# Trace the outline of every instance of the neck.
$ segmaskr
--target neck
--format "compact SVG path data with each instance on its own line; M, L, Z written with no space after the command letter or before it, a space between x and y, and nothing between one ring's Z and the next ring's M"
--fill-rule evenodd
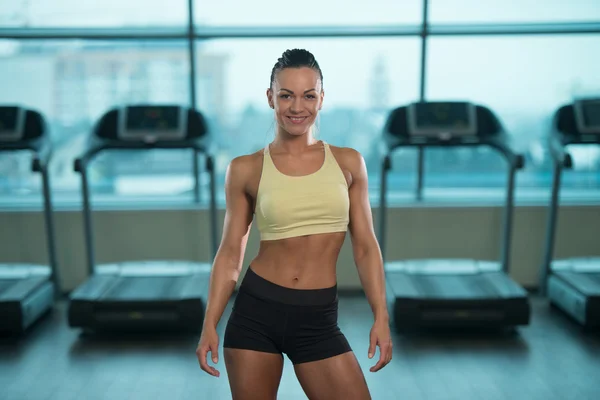
M317 143L317 140L313 137L312 133L312 129L304 135L297 136L295 135L291 135L284 130L280 129L278 133L272 143L274 147L283 151L287 153L294 154L298 154L302 152L309 147Z

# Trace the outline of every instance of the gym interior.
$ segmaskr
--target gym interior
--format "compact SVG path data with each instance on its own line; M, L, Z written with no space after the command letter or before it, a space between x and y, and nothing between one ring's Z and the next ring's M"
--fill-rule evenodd
M600 2L593 0L487 0L375 0L363 3L306 0L293 6L272 0L206 2L198 0L144 1L13 0L0 8L0 339L0 399L20 400L119 399L231 399L221 347L216 379L200 370L195 352L203 316L211 266L222 232L225 205L224 186L226 169L232 158L264 148L274 137L275 122L265 96L272 67L285 49L304 48L312 52L323 69L325 98L315 136L331 144L359 150L367 166L374 227L383 255L395 357L377 374L367 370L378 361L367 356L372 316L355 265L349 236L338 259L339 324L356 354L374 399L597 399L600 391L600 81ZM306 399L287 358L277 398ZM259 234L253 225L244 259L244 273L259 247ZM230 301L218 327L220 338L232 306Z

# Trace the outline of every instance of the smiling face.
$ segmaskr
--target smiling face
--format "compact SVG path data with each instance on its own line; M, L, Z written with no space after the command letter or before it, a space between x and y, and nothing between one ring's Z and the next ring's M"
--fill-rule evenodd
M305 67L299 68L285 68L277 73L271 87L267 91L267 95L270 107L274 109L279 129L290 135L297 136L303 135L309 133L314 124L323 101L324 93L322 89L322 83L318 72L311 68Z

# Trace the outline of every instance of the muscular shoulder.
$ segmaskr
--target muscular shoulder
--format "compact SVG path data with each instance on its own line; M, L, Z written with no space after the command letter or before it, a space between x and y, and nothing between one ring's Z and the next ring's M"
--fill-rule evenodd
M257 165L260 165L262 158L262 150L257 152L250 154L234 157L230 162L229 169L233 172L241 174L247 172Z
M352 148L348 147L341 147L330 145L330 148L336 159L342 168L348 170L354 175L359 174L363 168L364 163L364 159L360 152Z
M237 185L245 187L257 177L255 176L260 176L262 166L263 154L263 150L256 151L258 152L235 157L231 161L228 168L229 181Z

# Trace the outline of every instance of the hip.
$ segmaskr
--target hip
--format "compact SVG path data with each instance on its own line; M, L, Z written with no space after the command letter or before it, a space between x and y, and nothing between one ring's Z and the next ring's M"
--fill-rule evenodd
M248 268L235 299L230 321L250 321L267 329L271 329L279 333L283 333L287 330L308 329L324 329L337 327L338 317L338 294L337 285L322 289L294 289L278 285L263 278L254 272L252 268Z

